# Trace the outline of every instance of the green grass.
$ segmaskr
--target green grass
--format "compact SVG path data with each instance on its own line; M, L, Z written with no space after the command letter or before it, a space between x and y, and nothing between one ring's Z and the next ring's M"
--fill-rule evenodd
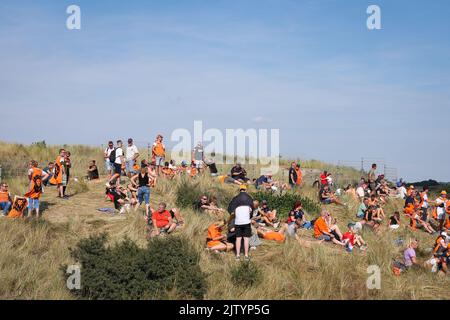
M424 269L414 270L399 277L393 275L390 268L392 259L401 257L403 247L396 246L394 242L399 236L406 241L413 236L420 239L419 261L425 261L431 255L427 251L436 239L422 232L412 232L407 227L391 233L383 226L381 237L365 230L363 235L370 246L365 255L357 251L350 255L334 245L312 243L312 231L302 229L299 233L303 240L311 242L309 246L302 245L293 239L283 244L265 241L256 251L252 251L252 260L260 271L260 278L254 285L246 286L237 285L232 275L237 266L232 253L217 255L205 251L205 240L208 227L215 219L195 212L187 202L179 203L180 188L200 190L218 198L221 205L226 204L226 199L237 193L237 186L219 185L215 179L204 176L194 181L178 179L171 181L162 179L152 191L151 202L154 208L159 201L165 201L169 207L181 204L181 211L186 221L186 227L179 232L191 241L193 247L200 252L200 267L207 277L208 287L205 298L212 299L448 299L449 278L437 276ZM48 187L41 201L46 205L43 221L0 219L0 299L72 299L73 295L66 289L61 267L75 262L68 248L74 248L80 239L106 232L110 244L121 242L126 236L143 248L147 245L143 210L120 216L114 216L98 212L99 207L113 207L104 198L104 183L89 182L83 192L76 193L74 187L69 184L68 193L74 195L68 200L58 200L53 187ZM58 147L41 148L0 144L0 157L13 154L17 147L17 161L34 157L43 161L56 155ZM87 165L87 161L102 151L95 148L69 147L74 161L74 174L81 175ZM337 219L340 227L343 232L348 222L353 220L358 205L353 199L343 199L350 204L346 207L331 205L327 207ZM367 267L373 264L379 265L382 275L381 290L370 290L366 289ZM316 201L318 191L308 185L300 190L299 196ZM392 200L384 207L388 216L402 207L401 201ZM17 191L27 183L25 178L7 180ZM402 217L403 225L408 222ZM188 199L196 198L189 194ZM250 192L256 192L252 186Z

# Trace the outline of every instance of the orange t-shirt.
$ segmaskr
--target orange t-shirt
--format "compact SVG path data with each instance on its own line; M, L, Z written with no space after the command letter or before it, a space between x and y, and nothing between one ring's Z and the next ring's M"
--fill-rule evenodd
M321 236L324 231L326 232L330 232L328 226L325 221L322 217L319 217L316 221L314 225L314 236L317 238Z
M165 148L162 142L155 142L153 146L153 151L155 155L159 157L163 157L165 154Z
M152 214L152 220L155 220L156 224L157 227L160 228L167 226L169 223L170 218L171 220L171 215L169 211L167 210L166 210L162 212L162 213L158 211L154 211Z
M0 202L8 202L9 200L9 192L6 192L0 191Z
M32 171L33 171L31 176L30 189L24 196L33 199L39 199L41 195L42 191L42 170L38 168L33 168Z
M296 184L299 185L301 184L302 180L302 171L300 169L296 169L297 179Z
M267 240L273 240L279 242L283 242L285 240L285 236L282 234L278 232L271 231L264 234L263 238Z
M218 226L214 223L215 224L210 225L208 229L208 233L207 238L208 241L214 241L213 239L220 237L222 235L220 230Z

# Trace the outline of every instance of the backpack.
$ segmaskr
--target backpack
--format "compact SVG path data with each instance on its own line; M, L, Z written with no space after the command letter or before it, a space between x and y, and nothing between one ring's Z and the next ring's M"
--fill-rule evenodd
M116 148L114 148L111 152L109 156L109 159L110 163L115 163L116 159Z

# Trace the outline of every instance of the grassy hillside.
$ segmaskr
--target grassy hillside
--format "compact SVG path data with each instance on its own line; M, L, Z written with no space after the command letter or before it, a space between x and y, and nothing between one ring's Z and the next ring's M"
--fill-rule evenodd
M425 270L414 270L399 277L393 275L390 268L392 259L400 256L404 247L395 245L394 240L400 237L406 240L416 235L420 240L419 260L425 260L431 255L427 251L435 238L420 232L413 233L406 228L393 233L383 230L381 237L369 232L362 234L369 244L369 250L364 254L357 251L351 255L331 245L312 242L312 231L301 230L301 237L310 245L302 245L294 240L281 244L264 241L252 255L252 259L261 272L262 282L249 288L236 287L231 280L231 271L236 264L232 254L215 255L204 250L207 227L215 220L207 216L196 213L189 207L182 207L182 212L186 220L186 226L181 232L189 238L200 253L200 266L207 275L208 287L205 299L448 299L449 279L440 277ZM73 263L68 249L74 247L79 239L102 232L108 232L110 242L122 241L125 236L145 246L145 224L141 211L124 215L111 215L98 212L97 208L113 206L104 199L104 181L88 183L87 188L66 200L57 200L54 188L47 188L43 197L44 217L41 221L0 219L0 299L74 299L65 286L65 279L60 266ZM152 193L151 201L153 206L163 200L173 207L178 201L179 191L184 182L180 180L168 181L161 179ZM0 148L0 158L6 154L20 154L24 161L30 156L42 161L53 158L58 147L44 151L22 146L14 146L2 144ZM191 185L216 195L219 201L235 194L237 190L232 186L217 184L215 180L205 176L194 181ZM88 159L97 156L98 149L79 147L69 147L72 152L76 174L82 175ZM353 219L358 204L351 199L343 199L350 204L345 208L332 205L328 207L338 219L340 228L344 230L347 223ZM370 290L366 288L367 266L377 264L382 271L381 290ZM316 190L306 186L301 192L301 196L316 200ZM402 205L396 201L390 201L385 209L387 216ZM75 191L69 187L69 195Z

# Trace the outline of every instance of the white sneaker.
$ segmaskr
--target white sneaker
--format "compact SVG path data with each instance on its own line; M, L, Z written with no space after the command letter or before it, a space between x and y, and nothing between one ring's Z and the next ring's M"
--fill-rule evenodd
M119 213L122 214L126 213L125 212L125 209L126 208L122 207Z

